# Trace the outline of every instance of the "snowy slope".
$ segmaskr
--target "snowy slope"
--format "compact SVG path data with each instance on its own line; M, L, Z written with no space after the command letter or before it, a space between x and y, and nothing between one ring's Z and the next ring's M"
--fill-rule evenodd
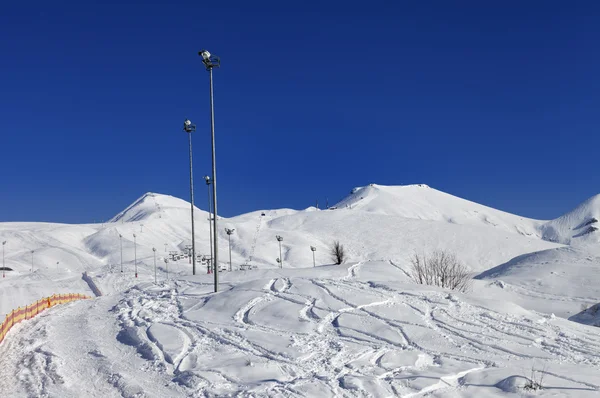
M333 207L340 209L348 207L371 213L394 215L422 220L441 221L462 225L491 226L504 231L535 237L540 237L539 228L543 221L534 220L504 212L469 201L437 190L423 184L400 186L385 186L373 184L363 187L354 188L351 194Z
M547 240L566 244L577 245L582 245L597 244L600 240L600 234L597 232L600 227L598 223L600 219L600 195L595 195L582 203L573 210L554 220L547 222L541 226L542 234L543 238Z
M556 219L540 225L543 239L567 244L570 246L524 254L477 275L477 279L502 281L491 286L502 288L493 295L504 296L527 307L541 311L552 312L557 315L575 320L584 319L585 316L575 317L582 306L592 306L600 301L600 251L597 219L600 219L600 195L596 195L585 201L571 211Z
M185 277L156 285L142 284L123 293L53 309L23 326L0 346L0 391L11 397L44 396L116 397L120 396L173 397L201 396L330 397L400 396L479 397L520 397L528 394L523 388L533 369L545 369L544 387L536 396L593 397L599 395L600 335L595 329L558 318L537 314L510 303L422 287L407 282L403 271L388 262L368 262L304 269L264 270L226 274L224 284L229 287L219 294L210 294L209 276Z
M198 264L198 274L192 277L187 259L167 265L163 261L169 250L182 250L190 241L190 203L167 195L147 193L106 224L72 225L42 223L0 223L0 241L6 240L7 277L0 280L0 311L6 311L52 293L69 292L92 293L81 273L89 273L106 296L50 310L41 317L18 326L0 346L0 391L2 396L195 396L212 395L269 396L520 396L532 366L548 366L548 394L577 397L598 395L600 330L565 320L598 300L600 253L595 251L593 233L576 244L568 232L597 216L594 197L582 209L550 222L533 220L492 209L421 185L389 187L374 185L356 189L333 210L291 209L262 210L230 218L219 218L219 262L229 263L228 238L224 228L236 228L231 240L233 272L221 272L221 293L212 294L212 277ZM412 284L407 276L411 255L436 249L450 250L479 276L471 294L459 295ZM209 254L207 212L195 208L197 253ZM333 239L344 244L350 257L346 266L332 266L327 252ZM278 268L279 246L274 236L282 235L283 270ZM238 267L249 261L259 269L240 271ZM317 246L315 269L310 246ZM154 285L154 258L159 284ZM124 273L120 273L122 246ZM30 267L34 249L34 272Z

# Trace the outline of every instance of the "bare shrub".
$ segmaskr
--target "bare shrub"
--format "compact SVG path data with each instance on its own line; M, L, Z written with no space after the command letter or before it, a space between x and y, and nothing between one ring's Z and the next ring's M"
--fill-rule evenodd
M459 261L454 254L443 250L436 250L428 256L415 254L411 260L410 276L413 281L418 284L432 285L462 292L465 292L471 289L472 276L468 268Z
M338 241L334 241L330 249L330 254L331 258L334 262L334 264L338 265L343 263L346 259L346 253L343 245Z
M544 389L544 377L546 374L546 365L540 370L535 368L535 363L533 363L531 370L531 376L522 388L528 391L536 391Z

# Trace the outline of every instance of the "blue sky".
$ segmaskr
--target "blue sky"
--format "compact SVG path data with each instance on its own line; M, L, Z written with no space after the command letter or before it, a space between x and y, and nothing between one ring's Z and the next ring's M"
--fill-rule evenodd
M215 113L220 214L230 216L258 209L284 207L299 208L341 200L353 187L373 183L390 185L424 183L446 192L510 212L541 219L555 218L600 191L596 152L600 121L599 72L600 6L597 2L446 2L152 2L34 2L3 4L0 14L0 70L2 74L0 96L0 221L92 222L110 218L148 190L189 198L187 137L181 130L182 121L189 117L199 126L193 140L198 206L204 208L205 188L199 177L210 172L208 76L196 52L205 47L222 58L222 67L215 71Z

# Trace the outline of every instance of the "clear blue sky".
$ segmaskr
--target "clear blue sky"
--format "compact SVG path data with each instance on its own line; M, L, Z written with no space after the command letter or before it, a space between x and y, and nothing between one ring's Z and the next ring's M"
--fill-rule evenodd
M222 68L215 71L215 103L220 214L230 216L257 209L286 207L297 208L339 200L355 186L376 183L389 185L424 183L446 192L510 212L541 219L555 218L600 191L598 156L600 116L600 3L592 1L426 2L245 2L147 2L34 1L3 3L0 12L0 221L90 222L110 218L148 190L189 199L187 137L180 127L187 116L199 126L194 141L197 204L205 209L206 187L199 178L210 171L208 76L196 52L204 47L222 58Z

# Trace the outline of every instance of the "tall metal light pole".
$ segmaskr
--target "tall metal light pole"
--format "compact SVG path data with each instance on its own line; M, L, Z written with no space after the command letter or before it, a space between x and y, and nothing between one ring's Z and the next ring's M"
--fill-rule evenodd
M141 229L140 227L140 233L143 233L143 228L144 224L142 222L140 225Z
M279 250L280 254L279 259L280 268L283 268L283 261L281 247L281 242L283 241L283 237L278 235L277 234L276 238L279 243Z
M33 260L34 250L31 250L31 272L33 273L34 264Z
M137 250L136 235L135 233L133 234L134 240L134 256L135 274L135 278L139 277L138 276L137 267Z
M192 154L192 137L191 133L196 130L196 126L187 118L184 122L183 130L188 133L189 141L189 147L190 169L190 191L191 213L191 221L192 243L192 252L193 256L192 265L192 272L194 276L196 273L195 244L194 214L194 202L193 179Z
M157 275L156 258L156 248L153 247L152 250L153 250L154 260L154 266L155 280L155 284L157 284Z
M212 219L213 217L212 212L212 208L210 190L211 179L210 176L206 175L203 177L206 183L207 187L208 197L209 223L209 238L210 246L211 262L213 258L213 242L212 223ZM209 274L211 269L209 265Z
M5 245L7 242L8 241L4 241L2 242L3 252L3 278L5 278Z
M233 229L225 228L227 234L229 239L229 255L230 259L229 264L229 270L231 273L232 269L232 265L231 246L231 236L235 229Z
M58 270L59 262L58 260L56 264L57 266L57 272Z
M165 248L165 254L167 252L167 248L168 244L166 243L164 244Z
M210 81L210 101L211 123L212 162L212 173L213 195L213 205L214 211L213 230L215 234L214 243L214 248L213 252L214 258L213 262L214 266L214 291L218 292L218 235L217 220L218 216L217 197L216 161L214 123L214 105L213 82L213 67L220 67L220 58L211 54L207 50L203 50L198 53L202 58L203 63L209 73Z
M315 257L316 247L312 246L310 246L311 252L312 250L313 258L313 267L316 267Z
M123 251L122 240L122 236L123 235L119 234L120 241L120 245L121 263L121 273L123 273Z
M164 258L165 265L166 269L166 276L167 280L169 279L168 266L168 262L169 262L168 258Z

